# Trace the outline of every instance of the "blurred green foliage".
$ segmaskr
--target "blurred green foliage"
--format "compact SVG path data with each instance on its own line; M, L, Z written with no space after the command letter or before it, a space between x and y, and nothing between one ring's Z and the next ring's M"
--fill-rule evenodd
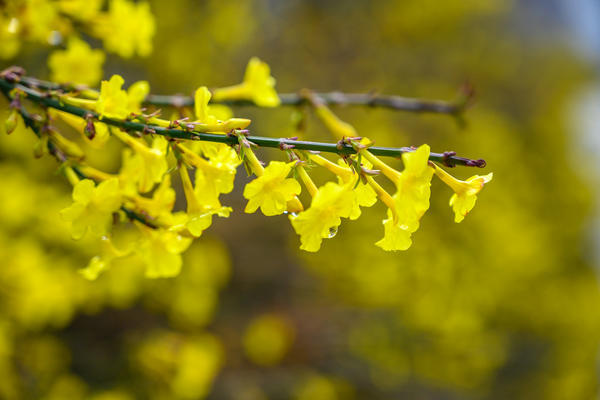
M496 178L482 194L475 210L459 225L452 223L448 189L434 180L431 206L409 252L387 254L372 244L382 233L383 205L367 209L362 219L342 225L336 238L325 242L319 254L300 253L291 227L285 218L244 215L240 189L228 196L236 211L229 220L219 221L185 254L183 273L175 279L147 281L136 258L124 259L93 283L76 273L96 253L95 243L73 242L57 211L69 204L70 191L51 159L32 159L33 134L22 130L0 137L0 310L0 398L127 400L135 398L302 399L390 398L545 399L590 399L598 393L597 360L600 323L598 280L588 249L587 231L594 199L582 176L596 173L571 164L566 151L572 141L565 122L572 95L592 79L591 71L554 37L547 41L535 40L535 26L523 26L517 3L502 0L310 1L153 1L150 5L158 21L152 57L125 61L109 55L104 74L121 73L129 81L148 78L155 93L191 92L200 85L219 86L235 83L250 56L257 55L269 62L281 92L307 87L320 90L369 91L432 98L451 98L466 79L477 87L477 105L467 112L465 129L445 116L401 114L383 110L348 108L335 111L378 144L399 146L429 143L436 152L451 149L467 156L486 158ZM273 136L293 136L291 109L265 110L241 108L235 114L253 118L253 132ZM45 50L29 47L15 60L33 75L45 76ZM327 131L312 117L304 137L323 139ZM118 151L93 161L109 166L119 161ZM456 169L455 174L464 179L473 171ZM263 151L264 158L281 157L277 152Z

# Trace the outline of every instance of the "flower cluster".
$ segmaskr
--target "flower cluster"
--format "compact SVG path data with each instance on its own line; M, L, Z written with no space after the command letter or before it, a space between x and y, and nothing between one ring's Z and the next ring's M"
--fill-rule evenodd
M22 95L49 107L46 118L34 120L42 125L36 131L44 148L63 162L63 170L73 186L73 204L62 211L62 217L71 223L71 232L74 240L89 235L102 241L104 252L92 259L82 273L91 280L108 268L113 260L137 253L145 263L147 277L165 277L177 275L181 268L181 253L211 225L215 216L227 218L234 209L222 203L221 195L232 192L238 166L243 163L249 173L255 176L244 188L243 195L247 200L246 213L262 212L266 216L287 215L293 229L300 236L300 249L311 252L319 251L324 239L335 236L344 219L354 220L360 217L364 208L372 207L379 199L387 208L382 238L375 243L385 251L406 250L412 245L412 238L429 206L431 180L435 174L455 191L449 202L459 223L473 207L478 193L493 175L475 176L463 181L456 179L430 160L430 147L425 144L417 148L401 150L404 170L399 171L375 156L370 139L345 135L357 133L353 127L337 118L324 104L317 103L315 112L340 141L337 146L338 160L330 160L317 152L297 149L293 143L279 143L288 156L286 161L271 161L265 166L253 151L254 144L248 134L249 119L235 117L227 106L211 103L211 99L252 101L257 105L268 107L279 105L279 100L268 65L254 57L249 62L243 82L238 85L211 91L202 85L195 91L193 108L180 108L181 119L161 119L159 110L149 110L142 106L151 89L146 81L137 82L124 89L124 79L117 75L101 83L99 91L89 89L72 91L67 86L61 91L38 93L25 86L10 92L13 97L11 104L24 118L27 114L18 100ZM54 125L58 120L80 132L79 139L94 149L102 149L111 137L122 143L122 163L119 172L107 173L85 161L85 153L76 142L63 136ZM118 249L111 240L113 226L129 219L139 232L139 241L129 249ZM314 168L324 168L336 177L319 186L314 183L309 173ZM173 174L178 177L186 204L185 210L174 210L177 190L172 185ZM383 176L390 182L382 186L377 180ZM388 193L384 186L395 187L394 194ZM73 46L83 46L75 41Z
M106 57L102 49L93 49L79 36L78 29L102 41L104 49L125 58L130 58L136 55L146 57L152 52L152 41L155 31L155 20L146 1L120 0L11 0L0 9L0 59L9 59L17 55L23 44L27 42L34 42L56 46L66 45L65 49L55 50L48 59L52 80L62 83L73 83L92 86L97 84L102 77L102 66Z

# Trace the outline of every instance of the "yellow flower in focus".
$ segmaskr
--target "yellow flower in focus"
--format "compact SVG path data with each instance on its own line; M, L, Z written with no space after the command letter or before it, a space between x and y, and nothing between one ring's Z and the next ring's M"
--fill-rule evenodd
M361 181L357 184L356 180L360 178L349 168L344 160L340 159L337 164L343 168L347 169L348 173L346 174L338 175L338 180L339 184L347 185L348 195L353 197L353 209L349 216L349 220L355 220L359 218L362 212L360 207L372 207L377 201L377 194L371 186ZM362 162L362 166L368 169L372 169L372 166L368 161L363 159Z
M196 237L201 236L202 232L212 224L212 216L216 214L221 217L228 217L232 209L228 207L221 206L218 200L212 202L207 204L202 202L202 191L196 191L193 187L186 168L182 165L180 172L187 203L187 211L188 219L186 223L186 227L191 234Z
M151 278L172 277L178 275L181 269L182 263L181 253L187 249L191 243L193 239L183 237L175 232L170 231L163 229L153 229L138 223L139 228L144 233L144 237L136 248L136 250L144 263L146 267L145 273L146 277Z
M289 349L294 339L294 330L290 323L285 319L277 315L271 314L264 314L252 320L245 332L243 338L244 351L247 357L253 362L258 365L265 366L270 366L275 365L281 361Z
M435 166L435 174L445 183L453 189L455 193L453 195L450 199L449 204L452 208L455 214L455 222L460 223L464 218L473 208L477 199L477 195L481 190L485 184L491 181L493 177L493 172L483 176L475 175L469 178L465 181L459 180L455 178L438 166Z
M104 53L98 49L93 49L84 41L76 37L71 37L68 42L67 49L54 51L48 58L48 63L51 73L51 80L63 83L68 82L82 84L90 86L96 85L100 80L102 76L102 65L105 59Z
M397 191L390 200L393 204L388 203L388 218L383 221L384 227L384 237L375 244L386 251L407 250L412 244L411 236L419 227L420 219L429 208L430 188L433 170L429 165L430 148L426 143L413 152L406 152L401 155L405 167L402 173L396 171L368 153L366 157L371 158L376 166L382 169L385 175L395 183Z
M411 231L407 225L403 225L394 220L394 216L392 211L389 208L387 214L388 218L383 221L384 229L384 237L374 244L387 251L407 250L412 244L411 236L413 231Z
M133 84L129 87L127 91L128 101L128 107L129 112L140 113L142 103L149 93L150 91L150 84L146 81L138 81Z
M270 216L282 214L287 208L287 202L291 200L302 191L300 185L295 179L287 178L295 162L288 163L273 161L264 169L264 174L246 185L243 194L245 198L249 200L245 210L246 213L254 213L259 207L265 216Z
M252 122L248 119L240 118L232 118L231 110L227 106L219 105L209 106L208 104L211 98L211 93L204 85L196 90L194 98L194 103L196 119L194 129L195 131L204 132L229 132L234 129L244 129Z
M176 199L176 195L174 190L171 186L171 178L169 174L165 174L163 179L158 188L153 193L151 199L137 195L133 196L133 202L135 203L136 209L138 209L152 217L160 220L162 217L169 218Z
M106 116L109 117L123 119L130 114L128 94L122 88L124 81L122 77L118 75L113 75L109 81L102 81L101 86L100 95L96 103L96 110L100 115L100 117Z
M264 107L276 107L280 105L280 100L274 88L276 81L270 74L270 66L256 57L252 57L247 66L243 82L240 84L223 88L215 89L213 93L213 99L217 101L228 100L252 100L256 105Z
M120 208L122 203L122 198L119 187L119 182L117 177L101 182L97 187L91 179L83 179L74 186L72 197L74 202L71 206L66 208L61 211L61 216L66 220L71 222L71 231L73 239L80 239L89 229L95 236L104 236L109 233L112 222L112 214Z
M109 4L109 10L108 14L99 19L94 29L95 34L103 39L104 46L108 51L116 53L125 58L131 58L136 53L140 56L144 57L149 55L152 51L152 38L155 32L155 21L147 2L135 2L127 0L112 0Z
M91 140L84 132L87 122L83 119L72 114L52 109L48 109L49 114L53 117L57 117L59 118L73 128L79 133L81 134L85 142L89 144L92 148L98 149L102 148L110 136L108 128L105 124L98 122L93 122L95 132L95 136Z
M163 177L168 169L168 164L166 154L168 143L166 139L159 135L155 135L153 141L151 149L141 140L134 138L119 130L113 130L114 135L127 144L136 152L133 155L129 152L123 152L123 163L122 170L120 174L122 186L126 189L128 195L132 194L131 183L137 182L137 187L140 193L145 193L151 190L155 184L163 181Z
M290 214L290 220L297 234L300 234L301 244L300 248L306 251L315 252L319 250L323 239L333 237L338 227L341 223L341 218L349 218L353 211L354 205L354 197L351 196L346 185L339 185L333 182L329 182L320 188L314 198L312 199L311 207L295 216Z
M411 232L417 231L419 224L419 220L429 208L430 190L431 182L433 175L433 168L429 166L429 161L430 147L425 144L413 152L406 152L402 154L402 160L404 165L404 169L399 177L395 182L397 189L397 193L393 196L396 204L396 211L401 225L406 225Z

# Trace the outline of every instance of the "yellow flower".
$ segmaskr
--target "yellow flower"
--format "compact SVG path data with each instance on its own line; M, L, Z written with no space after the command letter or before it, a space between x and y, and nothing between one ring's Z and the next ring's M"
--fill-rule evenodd
M429 208L430 190L431 182L433 175L433 170L428 163L430 151L430 147L426 143L413 152L406 152L402 154L402 160L405 167L398 179L395 182L397 191L394 197L400 225L407 225L412 232L416 231L419 226L419 220Z
M270 69L268 65L256 57L252 57L247 66L243 82L240 84L223 88L215 89L213 93L213 97L215 101L230 100L252 100L256 105L264 107L275 107L280 105L280 100L274 88L276 81L270 74Z
M86 267L77 271L86 279L91 280L95 280L99 275L110 267L110 265L114 259L124 257L130 254L131 250L130 249L122 250L117 249L110 238L104 235L101 239L102 250L101 254L92 258Z
M70 15L80 20L87 21L94 19L97 15L104 1L102 0L59 0L59 7L62 12Z
M317 193L313 198L310 208L300 213L296 216L290 214L290 220L297 234L300 234L301 244L300 248L307 251L314 252L318 251L322 243L322 239L332 237L341 223L341 218L347 218L351 215L354 205L354 198L350 196L346 186L337 184L332 182L327 182L324 186L320 187Z
M203 194L201 190L194 190L186 168L182 165L180 172L187 203L187 209L188 219L186 223L186 227L191 234L196 237L201 236L202 232L212 224L212 216L216 214L221 217L228 217L232 209L228 207L221 206L217 197L216 202L206 203L202 203Z
M97 122L93 122L95 132L95 136L91 139L84 132L87 122L83 119L75 115L53 109L49 109L48 112L53 117L58 117L82 135L84 141L94 148L97 149L101 149L109 138L109 133L108 128L105 124Z
M218 144L218 146L208 148L209 159L207 160L181 145L177 147L182 151L183 159L189 164L196 167L195 180L195 189L196 197L201 205L219 207L219 195L225 193L230 193L233 189L234 180L237 169L241 161L233 149L226 145Z
M155 21L147 2L134 2L127 0L113 0L110 2L108 15L104 15L103 18L97 18L98 22L94 27L94 33L99 37L103 39L104 46L108 51L116 53L125 58L131 58L136 53L143 57L150 55L152 51L152 38L155 32Z
M208 106L211 96L211 92L204 86L197 89L194 98L195 112L197 120L195 122L194 130L201 132L229 132L234 129L244 129L252 122L248 119L240 118L231 118L232 112L224 105Z
M60 83L69 82L91 86L96 85L100 80L102 76L102 65L105 59L104 53L98 49L91 49L89 45L84 41L76 37L71 37L68 42L67 49L53 52L48 59L48 63L51 73L51 79Z
M379 241L375 243L378 246L387 251L403 250L407 250L412 244L411 236L412 232L407 225L402 225L394 221L394 216L392 211L388 208L388 218L383 221L384 227L384 237Z
M133 84L129 87L127 91L128 101L128 107L129 112L140 113L142 103L149 93L150 89L149 83L146 81L138 81Z
M477 199L477 195L481 190L485 184L491 181L493 177L493 172L483 176L475 175L469 178L465 181L459 180L453 177L440 167L436 166L435 171L436 175L445 183L453 189L455 193L453 195L450 199L449 204L452 208L455 214L455 222L460 223L464 218L473 208Z
M377 194L371 186L361 181L357 183L356 179L361 179L357 174L353 173L351 169L347 166L346 162L341 159L337 161L340 167L345 169L348 173L341 173L338 177L338 182L347 186L349 196L353 197L353 209L349 216L349 220L355 220L359 218L361 214L361 210L360 207L372 207L377 201ZM368 161L363 159L362 162L362 166L368 169L372 169L372 165Z
M107 235L112 224L112 214L119 209L122 203L122 199L119 187L119 182L117 177L101 182L97 187L91 179L85 179L77 183L74 187L72 196L74 201L72 205L62 210L61 215L64 219L71 222L71 231L73 239L81 239L88 229L95 235L100 236Z
M392 180L396 186L397 190L392 199L394 203L387 205L393 208L388 209L388 218L383 221L384 227L384 237L375 244L387 251L408 249L412 245L411 236L419 227L419 221L429 207L430 191L431 180L433 175L433 170L429 165L430 148L427 144L420 146L416 151L403 153L402 158L405 167L402 173L397 172L370 155L366 155L373 160L376 167L382 168L384 174Z
M282 214L287 208L287 202L291 200L302 191L299 183L295 179L287 178L290 172L294 162L287 163L275 161L271 161L264 171L262 175L246 185L243 194L249 201L245 209L245 213L254 213L259 207L265 216L270 216Z
M118 138L128 145L136 152L132 156L130 152L124 152L124 159L122 173L121 172L123 186L127 188L127 182L137 182L138 192L145 193L151 190L156 183L162 182L164 174L168 171L168 164L166 154L168 143L166 139L159 135L155 135L153 141L151 149L140 140L134 138L116 128L113 132ZM126 193L131 194L129 190Z
M151 199L137 195L133 196L133 201L137 209L142 211L152 217L159 219L162 217L169 218L175 202L176 196L174 189L171 186L171 178L169 174L165 174L163 179L159 187L154 192Z
M137 224L144 234L144 237L136 248L136 250L146 266L145 275L149 278L172 277L178 275L181 269L182 263L181 253L185 251L191 243L193 239L183 237L175 232L170 231L163 229L153 229L143 225Z
M122 88L124 81L122 77L118 75L113 75L109 81L102 81L101 86L100 95L96 103L96 111L102 116L122 119L126 117L130 114L128 94Z

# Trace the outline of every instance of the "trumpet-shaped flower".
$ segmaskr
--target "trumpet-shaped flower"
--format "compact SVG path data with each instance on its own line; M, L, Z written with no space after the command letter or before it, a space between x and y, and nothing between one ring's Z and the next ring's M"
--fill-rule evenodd
M128 116L130 112L129 107L129 101L127 92L122 89L124 82L123 78L119 75L113 75L109 81L102 81L101 86L100 95L96 103L96 110L102 118L104 116L123 119Z
M360 207L372 207L377 201L377 194L371 186L361 181L357 182L356 180L361 178L355 174L348 168L348 173L346 174L338 175L338 181L340 184L344 184L348 186L348 195L353 197L353 209L349 216L349 220L355 220L359 218L361 214L361 210ZM372 165L368 161L363 159L362 162L364 167L368 169L372 169ZM347 168L346 162L340 159L337 164L343 168Z
M83 119L75 115L53 109L49 109L48 112L53 117L57 117L73 128L83 136L85 142L96 149L102 148L110 136L109 133L108 128L105 124L98 122L93 122L93 125L95 133L94 137L90 139L85 133L87 122Z
M243 195L249 201L245 209L245 213L254 213L259 207L265 216L270 216L282 214L287 208L287 202L291 200L302 191L299 183L295 179L287 178L295 162L288 163L273 161L264 169L264 174L246 185Z
M102 65L105 59L104 53L98 49L91 49L89 45L84 41L76 37L71 37L68 42L66 50L59 50L52 53L48 59L48 65L50 69L52 80L59 82L72 82L92 86L97 84L100 80L102 76Z
M475 175L469 178L466 181L458 180L436 165L435 170L436 175L445 183L452 188L455 192L450 199L449 204L452 208L455 214L455 222L460 223L464 218L473 208L477 199L477 195L481 190L485 184L491 181L493 177L493 172L483 176Z
M402 159L405 167L396 183L397 191L394 197L396 208L401 225L406 225L413 232L418 229L420 219L429 208L430 190L431 182L433 175L433 170L428 163L430 149L428 145L424 144L413 152L406 152L402 154Z
M149 55L152 51L152 38L155 32L155 21L147 2L135 2L127 0L110 0L108 14L96 19L97 23L93 26L95 34L103 39L105 48L109 51L119 54L122 58L131 58L136 53L140 56L144 57Z
M168 166L166 155L168 143L164 137L155 134L151 149L141 141L132 137L125 133L114 129L114 134L133 149L136 153L124 152L124 159L121 174L121 182L124 188L128 188L128 194L131 194L131 186L127 183L137 182L137 187L140 193L145 193L151 190L156 183L162 182L164 174L167 172Z
M194 190L186 168L181 166L180 172L184 191L187 203L187 212L188 218L185 225L188 230L193 236L198 237L212 224L212 218L215 214L221 217L229 217L232 210L230 207L224 207L220 205L218 198L214 201L210 203L203 203L204 197L202 191Z
M336 231L341 222L341 218L348 218L353 211L354 205L354 199L350 194L346 185L340 185L332 182L328 182L323 186L319 188L317 194L313 197L311 207L295 216L290 214L290 220L297 234L300 234L301 244L300 248L306 251L313 252L318 251L322 243L322 239L331 237L331 232Z
M396 186L397 190L393 197L393 210L388 209L388 218L383 221L384 227L384 237L375 244L387 251L408 249L412 243L411 236L419 227L419 221L429 207L430 188L433 171L428 162L430 151L429 145L423 145L413 152L402 153L402 159L405 167L402 173L387 173L391 177Z
M138 81L133 84L129 87L127 91L128 101L128 105L127 107L130 112L139 113L141 109L141 105L144 100L150 92L150 87L148 81Z
M240 118L232 118L231 110L227 106L220 105L208 106L211 96L211 92L204 86L197 89L194 96L195 114L197 119L194 123L194 130L200 132L229 132L235 129L244 129L252 122L248 119Z
M394 216L392 211L389 208L387 214L388 218L383 221L384 229L384 237L374 244L387 251L406 250L413 244L411 238L412 232L407 225L402 225L394 221Z
M193 239L184 237L175 232L163 229L151 229L138 223L139 228L144 233L144 237L136 248L137 252L146 266L145 275L149 278L157 278L172 277L178 275L181 269L182 263L181 253L185 251L191 243Z
M224 100L250 100L259 106L266 107L275 107L280 105L280 100L274 88L276 81L270 74L270 66L256 57L252 57L247 66L243 82L237 85L223 88L216 89L213 94L215 100L219 101Z
M147 214L156 219L169 218L175 202L176 196L175 192L171 186L171 178L169 174L165 174L163 180L153 194L151 199L137 195L133 196L133 201L137 209L140 209L143 213Z
M74 201L72 205L62 210L61 215L64 219L71 222L71 231L73 239L80 239L89 229L94 235L101 236L107 235L112 224L112 214L119 209L122 203L122 198L119 186L119 182L117 177L101 182L97 187L91 179L85 179L78 182L74 187L72 196Z

